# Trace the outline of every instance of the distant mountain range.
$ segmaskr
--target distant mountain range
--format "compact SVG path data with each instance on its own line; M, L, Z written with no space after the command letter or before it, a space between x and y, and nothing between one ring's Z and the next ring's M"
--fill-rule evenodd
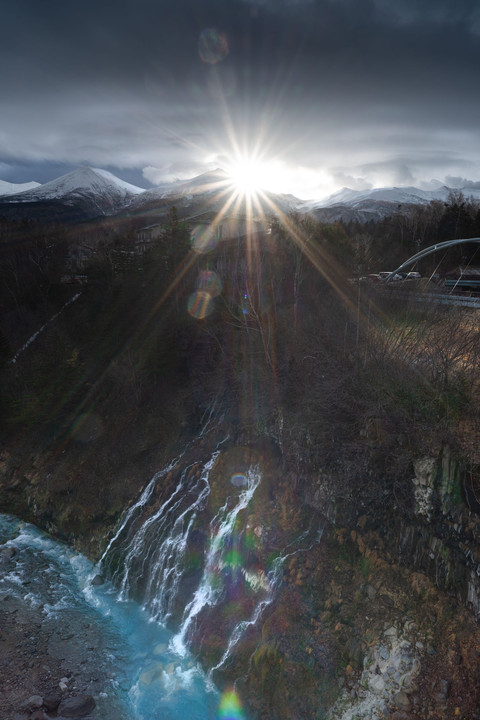
M129 215L144 213L161 215L174 203L181 217L196 217L218 212L225 207L226 201L229 206L229 215L246 212L244 201L228 202L232 194L231 182L227 174L221 170L205 173L189 180L165 183L155 188L146 190L123 181L108 171L87 167L82 167L45 184L33 183L15 186L9 183L0 186L0 215L9 219L35 219L49 221L81 222L95 218L120 214ZM254 203L253 213L271 215L275 208L285 212L295 209L302 201L292 196L265 193L259 203Z
M147 190L123 181L108 171L86 167L82 167L47 183L41 184L35 182L18 185L0 181L0 215L10 219L34 218L42 220L76 222L123 213L127 215L163 211L173 204L177 206L181 217L199 217L203 214L219 212L229 201L232 191L231 182L227 174L221 170L205 173L186 181L175 181ZM308 213L325 222L378 220L399 211L404 212L410 207L427 204L433 200L446 201L453 190L445 185L433 190L424 190L413 187L389 187L358 191L345 188L322 200L305 202L291 195L264 193L253 207L253 213L271 215L278 211ZM238 200L229 204L228 214L245 213L245 201ZM480 188L457 188L467 197L480 198Z
M480 200L480 188L465 187L461 188L453 188L440 186L431 190L425 190L410 186L400 187L385 187L359 191L348 188L343 188L322 201L310 201L299 206L298 211L311 213L319 220L330 222L341 220L346 222L351 221L364 222L370 220L378 220L398 212L406 212L414 206L426 205L435 200L442 202L446 202L452 192L456 193L461 192L465 197Z

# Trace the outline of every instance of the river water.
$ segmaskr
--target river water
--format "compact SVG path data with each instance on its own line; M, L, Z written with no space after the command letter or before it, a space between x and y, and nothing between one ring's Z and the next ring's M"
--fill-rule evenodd
M98 571L87 559L64 544L56 541L33 526L6 515L0 515L0 549L9 560L0 564L0 600L12 596L35 612L37 618L40 611L43 626L57 635L62 657L74 671L92 679L95 674L105 679L95 696L97 704L95 715L103 720L161 720L171 720L185 717L194 720L208 720L222 716L220 695L193 658L182 646L181 653L173 651L172 635L165 627L151 619L151 615L132 599L120 599L117 591L108 581L98 586L91 583Z
M11 596L31 609L52 636L48 651L76 676L77 689L94 694L100 720L170 720L187 717L191 720L240 719L245 717L240 700L230 687L220 694L213 683L220 668L231 667L242 638L257 625L265 607L273 601L281 573L282 561L292 553L264 552L261 526L256 527L254 510L263 475L257 465L234 466L232 472L223 473L212 491L210 475L219 454L219 446L207 458L200 452L188 461L181 456L155 474L135 503L125 512L98 565L94 567L86 558L32 526L6 515L0 515L0 554L9 561L0 563L0 598ZM191 653L200 651L209 658L210 671L206 674Z

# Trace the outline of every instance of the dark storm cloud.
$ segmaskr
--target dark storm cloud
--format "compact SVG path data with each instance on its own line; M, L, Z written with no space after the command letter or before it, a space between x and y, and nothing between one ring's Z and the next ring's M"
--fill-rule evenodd
M0 140L0 174L12 176L12 168L39 167L43 161L59 167L85 163L133 172L146 168L145 179L171 177L173 173L202 172L208 157L231 152L232 144L260 144L263 151L280 156L289 164L330 171L334 183L344 178L367 184L391 177L401 183L439 175L480 175L480 146L477 125L480 103L476 90L480 53L480 11L476 0L257 0L86 0L82 2L17 0L3 10L0 26L1 95ZM203 62L199 55L199 37L205 28L216 28L226 44L217 63L214 49L203 46Z

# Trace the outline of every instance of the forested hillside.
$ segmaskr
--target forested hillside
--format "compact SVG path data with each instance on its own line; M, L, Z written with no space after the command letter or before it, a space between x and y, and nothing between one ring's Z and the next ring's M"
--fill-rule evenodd
M434 681L440 662L456 680L439 701L410 682L405 697L388 696L391 711L416 708L417 717L442 717L445 708L462 707L466 718L478 700L474 678L479 666L460 630L475 638L478 589L470 574L478 527L480 484L478 443L480 326L477 312L399 299L385 287L352 282L352 277L376 268L365 250L373 251L378 268L405 259L419 236L399 217L374 227L324 226L307 217L273 218L267 231L226 239L203 248L191 244L189 229L172 208L157 239L138 250L134 228L112 224L68 228L2 223L3 238L2 403L1 509L31 521L97 559L122 516L158 468L183 451L210 417L216 421L215 437L196 440L208 455L218 442L225 443L212 480L212 502L222 498L223 468L258 461L268 479L255 515L259 541L252 557L259 565L315 528L317 539L284 565L276 600L215 680L223 687L237 678L253 717L291 718L298 707L309 717L317 709L322 718L343 687L354 700L367 683L380 684L363 665L385 654L383 632L391 627L392 659L403 641L435 649L435 654L413 650L410 661L421 662L423 686ZM218 659L218 627L213 623L196 649L206 666ZM446 632L463 664L456 668L443 639ZM167 474L158 502L174 489ZM434 612L443 636L438 635L428 612ZM78 249L85 244L90 250L80 259ZM382 689L397 687L382 677ZM421 243L428 244L433 236L427 231Z

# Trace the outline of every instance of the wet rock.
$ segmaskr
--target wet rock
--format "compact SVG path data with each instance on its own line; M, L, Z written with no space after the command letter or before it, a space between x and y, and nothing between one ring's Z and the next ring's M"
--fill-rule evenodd
M49 720L48 716L45 713L43 709L39 709L35 711L30 715L30 720Z
M94 698L90 695L79 695L77 696L63 699L58 706L58 715L67 718L83 718L93 710L96 704Z
M42 707L43 703L43 698L39 695L33 695L23 702L21 707L32 711Z
M49 713L50 712L55 711L58 707L62 699L61 695L57 694L53 694L43 697L43 705Z
M449 691L449 682L441 678L436 685L434 690L433 697L434 701L439 704L445 704L448 697Z
M11 547L4 547L0 549L0 562L9 560L15 556L16 552L15 548Z
M103 584L104 584L104 578L100 574L96 574L92 580L91 583L92 586L99 586Z
M382 660L388 660L390 656L390 652L387 647L383 646L380 646L378 652Z
M385 687L385 681L380 675L376 675L370 678L369 687L375 694L380 694L384 691Z
M410 709L410 701L406 693L402 691L400 691L393 697L393 701L398 710L402 711L406 711Z

